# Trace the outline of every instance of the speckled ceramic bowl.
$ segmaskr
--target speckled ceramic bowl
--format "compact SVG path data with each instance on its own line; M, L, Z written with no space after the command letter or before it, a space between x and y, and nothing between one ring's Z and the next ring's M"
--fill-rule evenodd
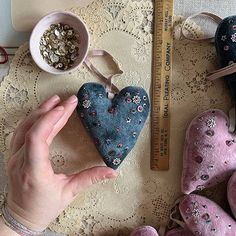
M89 34L85 24L74 14L69 12L63 11L55 11L43 17L37 24L34 28L31 35L30 40L30 51L33 59L38 66L43 70L49 73L54 74L64 74L72 71L78 68L82 64L84 60L87 55L89 46ZM48 64L43 58L40 52L40 42L41 38L46 30L49 29L52 24L56 24L58 23L68 24L70 26L80 35L79 54L78 58L75 61L72 67L64 71L60 70L48 65Z

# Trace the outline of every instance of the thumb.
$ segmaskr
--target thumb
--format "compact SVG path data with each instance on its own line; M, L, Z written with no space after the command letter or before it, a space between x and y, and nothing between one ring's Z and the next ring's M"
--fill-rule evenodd
M94 167L82 171L79 173L72 176L71 175L71 179L69 183L69 187L70 191L72 191L73 196L75 196L79 193L83 191L90 186L99 182L106 179L111 179L117 177L117 172L111 168L107 167Z

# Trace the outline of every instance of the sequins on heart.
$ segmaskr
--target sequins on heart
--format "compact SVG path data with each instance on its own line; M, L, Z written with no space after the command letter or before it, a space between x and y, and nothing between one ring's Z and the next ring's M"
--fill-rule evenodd
M222 35L221 39L222 41L226 41L227 37L226 35Z
M97 112L96 111L92 111L92 112L88 114L94 118L97 116Z
M106 139L105 142L107 145L110 145L112 141L111 139Z
M199 164L201 164L203 162L203 158L202 157L198 155L199 156L197 156L193 159Z
M212 129L206 131L206 135L211 137L214 136L215 133L214 130L210 130Z
M210 165L206 168L209 170L213 170L214 169L214 165Z
M185 219L188 220L193 217L194 223L195 225L199 224L201 220L199 219L201 218L207 226L208 225L212 223L212 222L210 214L207 211L206 213L207 207L206 205L202 205L203 211L202 211L200 206L198 202L197 201L193 201L189 203L189 207L186 209L185 214L186 212ZM196 230L195 233L197 235L201 235L202 233L198 230ZM213 230L217 230L214 228L213 228L208 229L212 232L217 232Z
M236 33L234 33L231 37L232 42L236 42Z
M209 118L206 122L207 127L210 128L214 128L216 126L216 122L214 118Z
M131 123L131 118L128 117L126 120L126 123Z
M108 109L108 111L110 114L114 114L116 112L116 108L114 107L112 107Z
M127 98L126 101L127 103L131 103L132 101L132 99L131 98Z
M200 212L198 207L198 203L196 202L191 202L190 208L187 209L186 213L187 213L194 217L199 217L200 216Z
M202 175L201 178L203 181L207 181L209 179L209 175Z
M226 140L226 145L230 147L231 146L235 143L235 140Z
M196 188L196 190L201 191L206 188L204 187L206 186L200 185L198 185Z
M91 105L91 101L89 100L84 100L82 106L86 109L88 109Z
M117 166L118 165L120 165L121 161L121 159L117 158L116 158L113 160L113 164Z
M134 99L132 99L135 104L140 104L141 100L141 98L137 95L132 98Z
M211 224L210 215L207 213L206 213L202 215L202 219L206 220L205 221L205 223L209 224L210 222Z
M224 51L229 51L230 47L227 45L224 46Z
M132 135L135 139L137 135L137 132L133 132Z
M142 88L132 87L128 87L123 90L112 99L106 96L106 92L104 86L93 83L90 83L83 85L78 94L78 106L77 110L81 118L84 125L88 130L92 137L96 137L97 141L99 141L99 145L95 143L97 148L102 155L103 159L108 166L115 169L118 167L133 147L145 122L149 108L149 100L147 94Z
M139 113L143 112L144 109L143 106L138 106L137 108L138 112L141 112Z
M142 102L142 98L143 98L143 101L147 101L148 98L145 95L141 98L138 94L140 93L138 93L134 96L131 98L131 94L130 93L126 93L125 96L126 97L125 101L128 103L134 103L139 106L136 107L136 111L135 109L131 109L131 113L134 114L138 111L139 113L140 111L140 113L144 111L144 107L148 104L144 103L142 104L144 105L138 105Z

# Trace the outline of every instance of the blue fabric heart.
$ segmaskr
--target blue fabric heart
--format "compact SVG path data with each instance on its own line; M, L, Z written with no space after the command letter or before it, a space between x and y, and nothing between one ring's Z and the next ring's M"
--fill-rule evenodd
M84 125L92 138L106 165L116 170L134 146L148 116L150 104L148 96L144 89L137 87L127 87L120 91L121 92L112 99L109 99L103 85L96 83L85 83L80 89L77 95L78 101L77 111Z
M219 59L220 59L221 67L225 67L231 64L232 63L236 63L236 16L231 16L226 18L220 23L216 32L215 39L216 48ZM230 90L232 98L233 98L234 102L236 101L236 75L235 73L224 77L226 78L225 79L225 80Z

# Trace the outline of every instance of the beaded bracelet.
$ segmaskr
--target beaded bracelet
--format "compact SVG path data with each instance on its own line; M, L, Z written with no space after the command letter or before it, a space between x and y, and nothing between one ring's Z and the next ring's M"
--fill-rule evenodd
M43 235L44 231L43 232L35 231L31 230L22 224L12 217L8 210L6 205L5 196L1 194L0 199L1 204L0 205L0 216L2 216L2 218L6 226L7 226L17 233L21 236L38 236Z

